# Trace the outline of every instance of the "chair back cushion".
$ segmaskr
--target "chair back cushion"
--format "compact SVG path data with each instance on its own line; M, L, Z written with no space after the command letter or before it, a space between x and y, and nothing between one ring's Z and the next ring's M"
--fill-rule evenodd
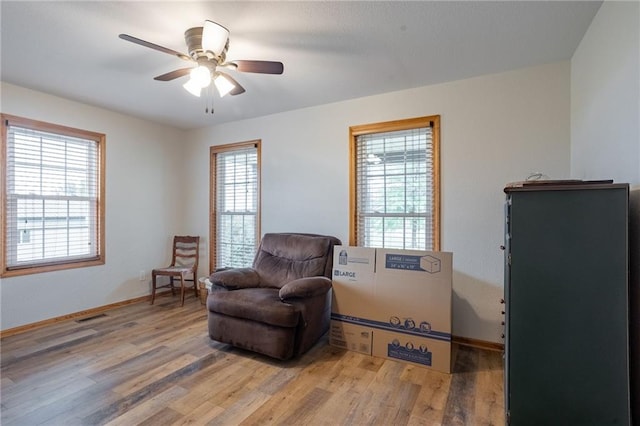
M301 278L316 276L324 276L331 278L333 247L341 242L335 237L311 234L281 233L269 233L264 235L254 259L253 268L259 273L261 280L260 287L267 287L280 288L290 281Z
M199 237L183 236L175 236L174 241L173 266L183 268L192 268L197 265L199 253Z

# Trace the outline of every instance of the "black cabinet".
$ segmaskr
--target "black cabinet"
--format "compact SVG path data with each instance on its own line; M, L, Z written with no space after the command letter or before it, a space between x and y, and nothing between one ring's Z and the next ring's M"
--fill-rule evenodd
M505 404L508 423L512 425L630 425L628 322L629 318L628 285L628 268L629 186L625 184L558 181L528 183L505 187L506 199L505 265Z

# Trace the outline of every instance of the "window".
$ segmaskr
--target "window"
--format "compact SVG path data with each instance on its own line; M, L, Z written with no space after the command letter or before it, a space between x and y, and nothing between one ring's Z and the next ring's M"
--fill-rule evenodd
M13 276L64 269L104 264L104 163L105 135L2 114L2 121L2 228L2 248L1 252L2 276Z
M439 116L427 117L350 127L350 162L351 174L350 209L351 213L350 228L350 244L358 246L424 250L436 251L440 249L439 208Z
M211 147L211 232L210 267L212 271L221 267L251 267L259 241L260 159L260 141L248 142Z

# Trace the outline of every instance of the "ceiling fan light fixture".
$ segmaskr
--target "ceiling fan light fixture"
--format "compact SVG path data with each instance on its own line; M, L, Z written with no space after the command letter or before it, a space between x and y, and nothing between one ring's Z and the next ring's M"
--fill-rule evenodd
M236 87L231 81L224 76L219 74L214 78L214 83L219 93L220 97L223 97L230 92Z
M222 26L210 20L205 20L202 35L202 50L213 52L216 56L220 56L223 52L229 36L229 30Z
M211 72L208 67L201 65L194 68L190 72L190 81L192 81L196 84L201 88L207 87L211 82Z
M197 97L200 97L202 88L197 82L192 79L188 79L190 80L182 86L188 91L188 92Z
M262 74L283 74L284 67L282 62L258 60L238 60L227 62L226 56L229 45L229 30L216 22L206 20L202 26L189 28L184 32L184 37L188 50L189 55L125 34L120 34L120 38L138 45L176 56L191 63L191 66L174 70L153 78L158 81L171 81L190 74L190 80L182 86L196 97L200 97L203 89L209 87L208 99L212 101L213 87L210 86L212 78L215 82L216 89L221 97L229 94L233 96L239 95L245 92L245 88L231 76L217 69L225 68L243 72Z

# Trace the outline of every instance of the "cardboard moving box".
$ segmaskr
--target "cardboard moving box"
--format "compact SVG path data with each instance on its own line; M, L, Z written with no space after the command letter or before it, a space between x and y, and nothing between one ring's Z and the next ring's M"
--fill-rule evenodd
M332 325L330 329L330 345L361 353L368 355L372 355L372 332L369 327L351 324L346 322L338 321L332 321Z
M451 353L452 253L336 246L334 253L333 296L330 344L366 354L366 336L371 336L371 355L402 361L448 373L451 373Z

